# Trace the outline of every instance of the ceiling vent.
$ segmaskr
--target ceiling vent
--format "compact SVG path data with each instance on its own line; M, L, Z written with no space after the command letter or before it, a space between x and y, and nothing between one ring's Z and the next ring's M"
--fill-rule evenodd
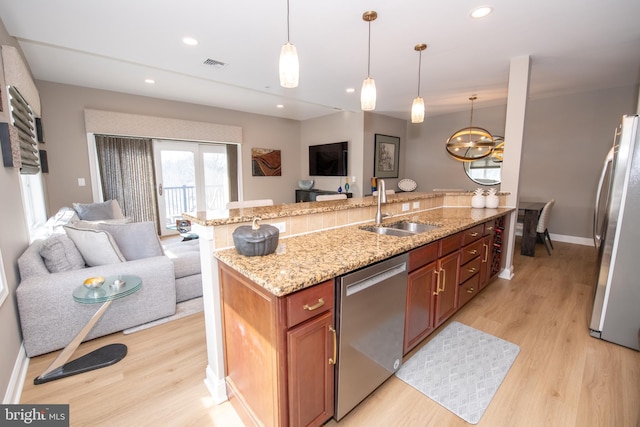
M222 69L227 66L227 64L223 62L214 59L208 58L202 63L205 65L211 66L217 69Z

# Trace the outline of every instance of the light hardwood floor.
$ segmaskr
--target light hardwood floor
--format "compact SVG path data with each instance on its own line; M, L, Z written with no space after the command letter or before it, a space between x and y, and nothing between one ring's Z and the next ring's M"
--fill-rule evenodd
M587 327L592 297L596 255L594 248L554 242L555 249L549 257L540 245L535 258L516 256L514 262L516 277L510 281L498 279L493 282L451 319L520 345L521 351L478 426L519 426L632 427L638 425L640 413L640 353L635 351L590 337ZM77 354L83 354L107 343L122 342L129 346L129 355L114 366L36 386L32 382L58 352L31 359L21 403L70 403L71 426L242 426L241 422L229 404L214 405L203 382L206 360L203 315L199 314L130 335L115 334L82 344ZM339 423L331 420L327 426L464 426L468 424L395 377L391 378Z

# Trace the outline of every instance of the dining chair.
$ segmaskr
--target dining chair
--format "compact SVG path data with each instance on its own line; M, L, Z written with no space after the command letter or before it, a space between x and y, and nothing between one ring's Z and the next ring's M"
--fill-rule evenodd
M538 219L537 228L536 226L537 238L544 244L547 251L550 256L551 254L549 246L550 245L553 250L554 249L550 238L549 233L547 228L552 208L556 200L552 199L546 203L541 212ZM549 244L547 245L547 239Z
M316 201L321 201L336 200L347 199L347 195L345 194L332 194L330 195L320 195L316 196Z
M226 204L227 209L248 208L253 207L270 206L274 204L272 199L254 199L256 200L235 201L231 201Z

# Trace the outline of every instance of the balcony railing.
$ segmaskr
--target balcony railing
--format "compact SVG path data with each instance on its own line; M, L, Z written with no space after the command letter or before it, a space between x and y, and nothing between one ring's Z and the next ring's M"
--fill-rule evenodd
M175 225L175 220L181 218L182 213L196 211L196 191L195 186L185 186L175 187L164 187L164 194L165 214L167 225ZM205 187L206 210L217 210L226 209L226 202L225 187L222 185L212 185Z

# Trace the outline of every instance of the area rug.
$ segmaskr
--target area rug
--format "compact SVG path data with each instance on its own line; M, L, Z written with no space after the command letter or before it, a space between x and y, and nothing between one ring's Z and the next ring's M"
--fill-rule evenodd
M469 423L477 424L486 410L501 383L518 355L520 348L516 345L458 322L452 322L401 366L395 375L405 382Z
M134 327L123 330L123 334L130 334L156 326L194 314L204 311L202 297L198 297L177 304L176 309L176 314L150 322Z

